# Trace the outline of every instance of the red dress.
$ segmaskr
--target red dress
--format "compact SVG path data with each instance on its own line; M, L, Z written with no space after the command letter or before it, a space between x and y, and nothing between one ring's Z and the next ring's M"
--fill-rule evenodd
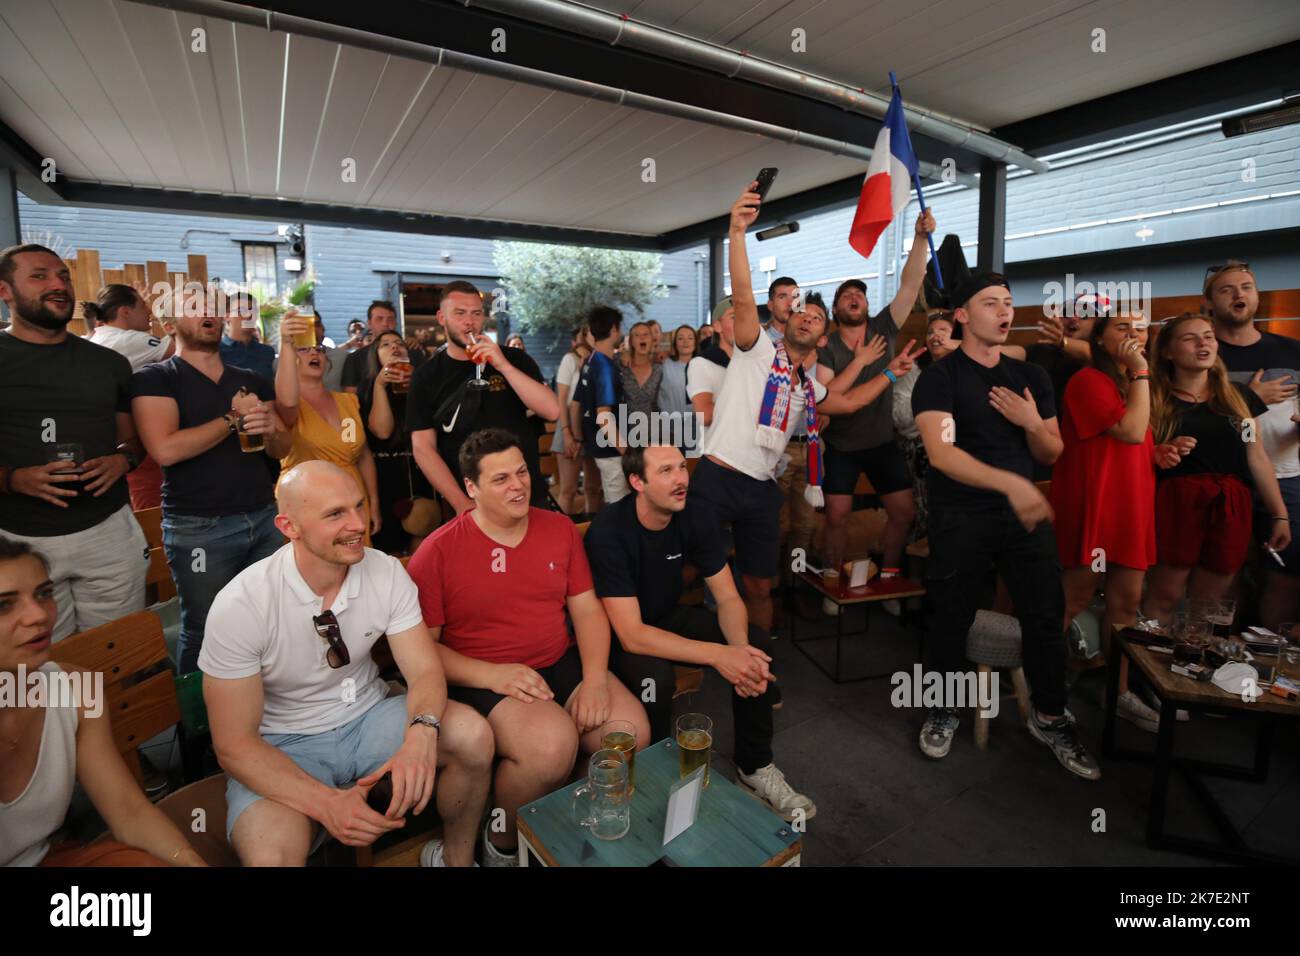
M1055 529L1062 568L1092 566L1097 559L1094 549L1102 549L1106 563L1144 570L1156 562L1155 512L1154 506L1156 482L1153 438L1149 427L1141 444L1124 443L1105 432L1121 420L1127 408L1116 384L1104 373L1089 366L1071 376L1064 394L1061 430L1064 448L1054 467L1049 498L1055 513Z

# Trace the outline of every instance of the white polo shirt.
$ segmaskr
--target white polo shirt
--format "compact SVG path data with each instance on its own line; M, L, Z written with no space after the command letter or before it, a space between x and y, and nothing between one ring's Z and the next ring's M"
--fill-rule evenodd
M773 479L778 468L785 469L782 460L786 448L774 449L760 446L756 439L759 416L776 349L770 337L761 332L748 352L737 345L724 372L721 388L716 391L713 421L704 438L703 454L713 456L741 472L758 480ZM804 420L806 404L802 387L791 389L790 405L785 434L787 443L794 431L795 423ZM814 379L814 394L818 403L826 397L826 387Z
M260 734L315 734L327 732L358 718L386 696L387 689L369 652L380 636L404 632L422 621L417 588L397 559L367 547L362 561L350 568L332 607L351 661L340 669L330 669L327 659L328 642L316 632L312 618L322 613L322 598L311 590L297 568L292 544L286 544L271 556L249 566L220 591L210 608L198 664L205 674L219 679L239 679L261 674L264 702Z
M150 333L106 325L98 325L93 331L88 340L121 354L129 360L133 373L145 365L163 361L172 341L168 335L161 338L154 337Z

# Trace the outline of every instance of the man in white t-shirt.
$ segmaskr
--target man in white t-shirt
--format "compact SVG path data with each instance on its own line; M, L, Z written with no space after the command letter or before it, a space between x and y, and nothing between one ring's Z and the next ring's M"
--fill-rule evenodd
M165 360L175 352L175 343L170 335L154 335L149 305L136 289L124 284L111 284L101 289L96 302L82 304L86 317L94 321L95 327L89 340L121 354L129 360L133 372L146 365Z
M692 497L707 502L723 524L730 524L750 622L770 633L772 614L770 586L779 569L780 527L779 516L784 497L775 479L785 469L785 450L797 420L809 421L806 396L810 389L820 410L828 414L848 414L874 400L895 379L909 370L917 353L911 353L911 342L881 375L849 389L837 384L828 389L830 371L819 366L815 378L805 374L804 364L826 335L828 317L825 305L815 293L806 297L802 309L791 314L781 341L775 343L759 323L746 248L746 228L757 218L760 200L753 183L731 207L729 255L733 293L735 347L714 400L712 423L703 442L704 455L692 478ZM818 441L817 428L808 427L809 501L820 497L820 445L814 454L813 443Z
M448 701L444 672L423 619L416 586L396 559L362 545L366 525L364 493L347 473L331 463L310 460L293 468L279 481L277 526L290 543L236 576L216 597L209 612L199 664L215 750L227 776L227 835L244 865L304 865L320 826L345 845L366 847L387 832L404 826L407 811L422 812L436 790L445 839L426 845L420 863L430 866L469 866L488 789L494 748L491 726L469 706ZM407 694L391 697L369 652L384 635L406 683ZM391 781L392 797L383 815L367 806L367 795L384 777Z
M711 323L715 333L706 343L702 343L698 354L692 358L687 367L686 388L694 410L699 415L702 426L701 445L706 438L712 422L717 391L721 389L724 373L734 351L735 343L734 327L735 309L729 296L720 300L713 309Z

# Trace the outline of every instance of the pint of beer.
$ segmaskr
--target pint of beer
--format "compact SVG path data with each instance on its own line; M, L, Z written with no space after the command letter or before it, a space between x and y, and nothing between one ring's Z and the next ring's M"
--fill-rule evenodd
M676 738L679 749L679 778L685 778L701 766L705 767L703 787L707 789L709 782L709 768L712 739L712 720L705 714L687 714L678 718L676 725Z
M265 448L265 443L264 436L260 434L249 434L244 431L244 417L240 416L238 424L238 435L241 451L245 453L253 453L262 452Z
M606 723L602 729L602 748L618 751L623 754L628 766L628 791L631 795L635 790L635 762L636 742L635 727L630 721L614 720Z
M298 306L297 317L308 321L308 329L304 332L295 334L291 338L292 345L296 349L315 348L318 344L316 334L315 315L312 306Z
M413 363L402 361L391 362L387 367L391 369L396 373L405 372L407 377L405 381L394 381L390 383L390 391L396 394L403 394L409 392L410 380L410 376L413 370Z

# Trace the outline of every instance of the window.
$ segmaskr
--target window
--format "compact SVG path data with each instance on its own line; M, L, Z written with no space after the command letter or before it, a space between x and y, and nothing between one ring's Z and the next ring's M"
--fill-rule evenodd
M267 298L278 296L276 246L269 243L243 243L243 251L245 280L249 287L258 286Z

